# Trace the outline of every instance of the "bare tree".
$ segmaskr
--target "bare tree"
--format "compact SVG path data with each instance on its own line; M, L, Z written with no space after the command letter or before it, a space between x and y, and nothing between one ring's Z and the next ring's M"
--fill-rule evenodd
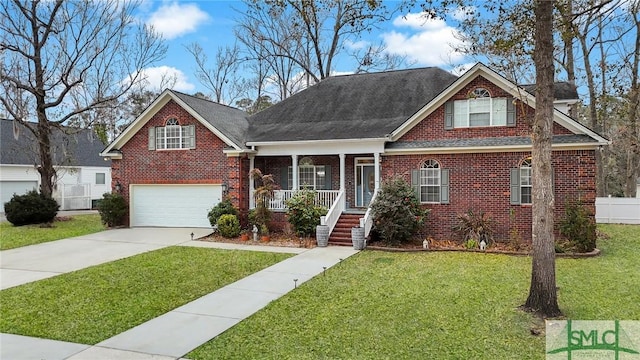
M524 307L538 313L545 317L553 317L561 315L557 300L555 269L554 213L554 191L552 183L552 143L554 108L554 77L555 73L553 59L553 2L546 0L534 0L535 26L534 45L535 43L534 60L536 73L535 106L535 113L532 131L532 239L533 254L530 291Z
M637 180L640 176L640 78L640 1L636 0L628 3L628 14L633 24L633 29L635 32L635 40L630 51L623 51L623 53L630 53L629 57L625 59L624 73L628 75L624 78L630 79L628 88L628 92L625 97L627 105L626 118L624 129L623 137L627 154L626 168L624 179L624 195L628 197L635 197L637 189Z
M195 42L185 47L193 55L197 66L195 74L200 83L213 93L214 102L227 104L231 104L243 94L246 90L247 85L245 80L239 76L238 71L241 63L240 50L236 43L232 46L218 47L216 52L214 61L210 63L207 55L201 46Z
M240 21L244 29L249 31L248 40L266 42L265 46L269 51L269 57L287 59L303 71L309 82L317 82L331 75L336 57L344 52L343 42L348 39L355 39L364 32L389 19L394 11L388 10L382 2L374 1L342 0L314 0L304 1L290 0L274 1L265 3L258 0L244 0L247 6L246 17ZM288 19L285 26L274 28L276 32L269 31L268 23L279 17ZM245 26L257 21L251 26Z
M256 72L258 76L257 80L262 82L257 85L258 94L255 98L260 99L262 91L269 93L275 98L281 101L292 95L299 86L300 78L295 75L303 72L302 68L290 57L280 55L285 48L289 54L296 54L296 59L302 51L300 47L302 43L299 39L301 35L297 28L291 27L293 14L284 12L279 8L275 8L270 11L265 11L262 7L255 5L244 10L235 29L236 38L242 43L247 54L245 59Z
M0 2L0 52L4 56L0 66L0 104L13 120L21 123L32 133L37 141L39 163L37 167L41 178L41 193L51 197L56 172L52 158L51 134L53 129L62 127L64 123L84 113L110 107L140 80L143 69L164 56L166 49L160 38L150 29L137 23L132 15L138 3L126 0L80 1L40 1L15 0Z

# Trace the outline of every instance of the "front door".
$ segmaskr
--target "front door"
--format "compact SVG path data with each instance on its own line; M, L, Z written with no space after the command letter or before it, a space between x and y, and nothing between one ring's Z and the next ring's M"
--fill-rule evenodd
M356 186L355 190L356 194L356 200L355 207L368 207L375 189L375 177L374 158L356 158L355 163L356 175L355 173L356 182Z

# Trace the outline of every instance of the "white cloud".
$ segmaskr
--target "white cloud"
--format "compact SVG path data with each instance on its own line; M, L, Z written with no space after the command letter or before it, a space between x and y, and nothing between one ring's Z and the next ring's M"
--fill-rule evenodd
M195 32L198 26L209 20L209 15L203 11L195 4L187 4L174 2L172 3L164 4L157 9L148 19L147 24L152 26L157 31L167 40L176 38L187 33Z
M354 50L360 50L365 48L369 46L370 44L369 42L362 40L354 42L348 39L344 41L344 45L349 49Z
M168 66L160 66L158 67L153 67L147 68L142 71L142 79L138 85L146 89L161 91L166 88L170 88L177 91L189 92L194 91L196 87L188 81L187 76L180 70L176 68Z
M459 47L464 43L456 37L456 29L448 25L444 20L438 19L431 19L426 17L424 13L411 13L403 17L400 16L394 19L393 24L397 27L407 27L413 31L407 32L391 31L381 35L386 47L386 52L395 55L406 56L408 61L427 66L444 66L463 61L464 55L454 50Z

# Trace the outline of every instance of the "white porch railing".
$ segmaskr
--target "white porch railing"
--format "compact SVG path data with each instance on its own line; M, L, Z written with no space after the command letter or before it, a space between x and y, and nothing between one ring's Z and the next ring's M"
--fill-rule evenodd
M344 198L345 194L344 191L339 191L339 192L332 205L327 213L324 217L321 217L321 225L327 225L329 228L329 234L331 234L341 215L345 209L345 203Z
M368 237L373 225L373 217L371 213L371 205L374 201L377 195L378 191L376 190L373 195L369 203L369 206L363 218L360 219L360 226L365 228L365 233L365 239Z
M297 190L275 190L273 198L267 202L269 210L286 210L286 201L292 198ZM339 190L316 190L316 195L315 204L322 206L326 208L330 208L335 202L340 192Z

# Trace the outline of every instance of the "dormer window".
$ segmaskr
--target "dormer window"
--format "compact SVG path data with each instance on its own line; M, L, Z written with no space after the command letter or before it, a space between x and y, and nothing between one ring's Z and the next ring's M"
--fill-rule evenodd
M492 97L490 92L486 88L478 87L471 91L465 100L456 100L445 104L445 115L446 119L445 124L447 129L456 128L482 127L497 126L511 126L515 125L515 110L511 98L498 98Z
M195 125L180 125L179 121L175 118L170 118L165 122L165 126L150 128L149 131L149 150L162 150L185 149L191 149L195 148Z

